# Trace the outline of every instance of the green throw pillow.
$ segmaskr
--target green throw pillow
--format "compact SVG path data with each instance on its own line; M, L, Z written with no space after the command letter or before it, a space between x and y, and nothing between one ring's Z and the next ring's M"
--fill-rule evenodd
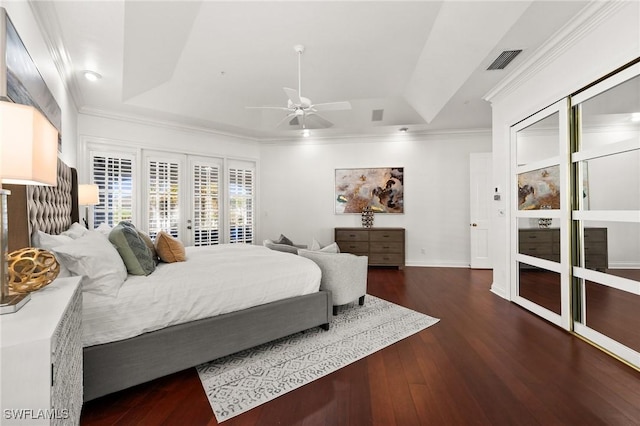
M129 274L136 275L148 275L154 271L156 267L155 262L149 249L132 224L123 221L113 228L109 235L109 241L115 246L123 261Z

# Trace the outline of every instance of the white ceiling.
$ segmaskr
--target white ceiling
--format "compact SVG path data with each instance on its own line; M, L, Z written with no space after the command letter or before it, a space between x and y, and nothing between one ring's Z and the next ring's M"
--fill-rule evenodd
M245 108L249 106L285 106L287 99L282 87L298 88L296 43L306 46L302 59L302 95L316 102L350 101L351 111L328 111L321 114L335 126L313 132L326 137L392 133L406 126L410 132L452 129L487 129L491 127L491 106L481 98L529 56L586 5L587 1L515 1L228 1L67 1L33 2L33 6L55 46L69 86L81 112L111 116L125 115L211 129L258 139L286 139L300 136L300 129L285 122L276 128L286 112ZM524 49L506 70L489 71L485 69L503 50ZM95 70L103 77L93 84L81 78L81 70ZM372 122L372 110L384 109L383 120Z

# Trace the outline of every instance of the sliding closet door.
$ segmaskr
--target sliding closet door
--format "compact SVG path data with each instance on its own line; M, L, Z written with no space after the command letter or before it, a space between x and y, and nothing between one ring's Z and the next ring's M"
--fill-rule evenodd
M574 202L576 207L572 213L576 245L573 268L576 288L575 331L595 343L635 366L640 368L640 64L636 64L572 98L577 136L572 161L576 177L577 196Z
M569 259L570 237L569 222L569 149L568 100L563 100L545 109L512 127L511 133L512 149L512 175L514 202L512 209L512 263L511 292L513 301L553 323L566 329L571 328L570 301L570 264Z

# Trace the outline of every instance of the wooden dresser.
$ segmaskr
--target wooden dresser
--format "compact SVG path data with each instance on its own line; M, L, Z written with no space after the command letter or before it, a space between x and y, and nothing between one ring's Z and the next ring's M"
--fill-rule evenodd
M556 262L560 262L560 233L558 228L538 229L519 229L519 253ZM607 228L584 228L586 268L602 271L608 269Z
M405 266L405 228L373 228L335 228L335 241L342 252L368 256L368 262L370 266L396 266L401 269Z

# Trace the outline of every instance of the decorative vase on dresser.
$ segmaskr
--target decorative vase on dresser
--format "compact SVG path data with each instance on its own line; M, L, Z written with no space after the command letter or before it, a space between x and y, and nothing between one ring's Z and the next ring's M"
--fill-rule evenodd
M1 341L1 381L2 425L79 425L83 397L81 323L82 296L80 288L80 277L57 278L45 288L31 294L31 300L20 311L0 317Z
M370 266L395 266L401 269L405 266L405 228L371 228L335 228L335 241L342 252L368 256L368 262Z

